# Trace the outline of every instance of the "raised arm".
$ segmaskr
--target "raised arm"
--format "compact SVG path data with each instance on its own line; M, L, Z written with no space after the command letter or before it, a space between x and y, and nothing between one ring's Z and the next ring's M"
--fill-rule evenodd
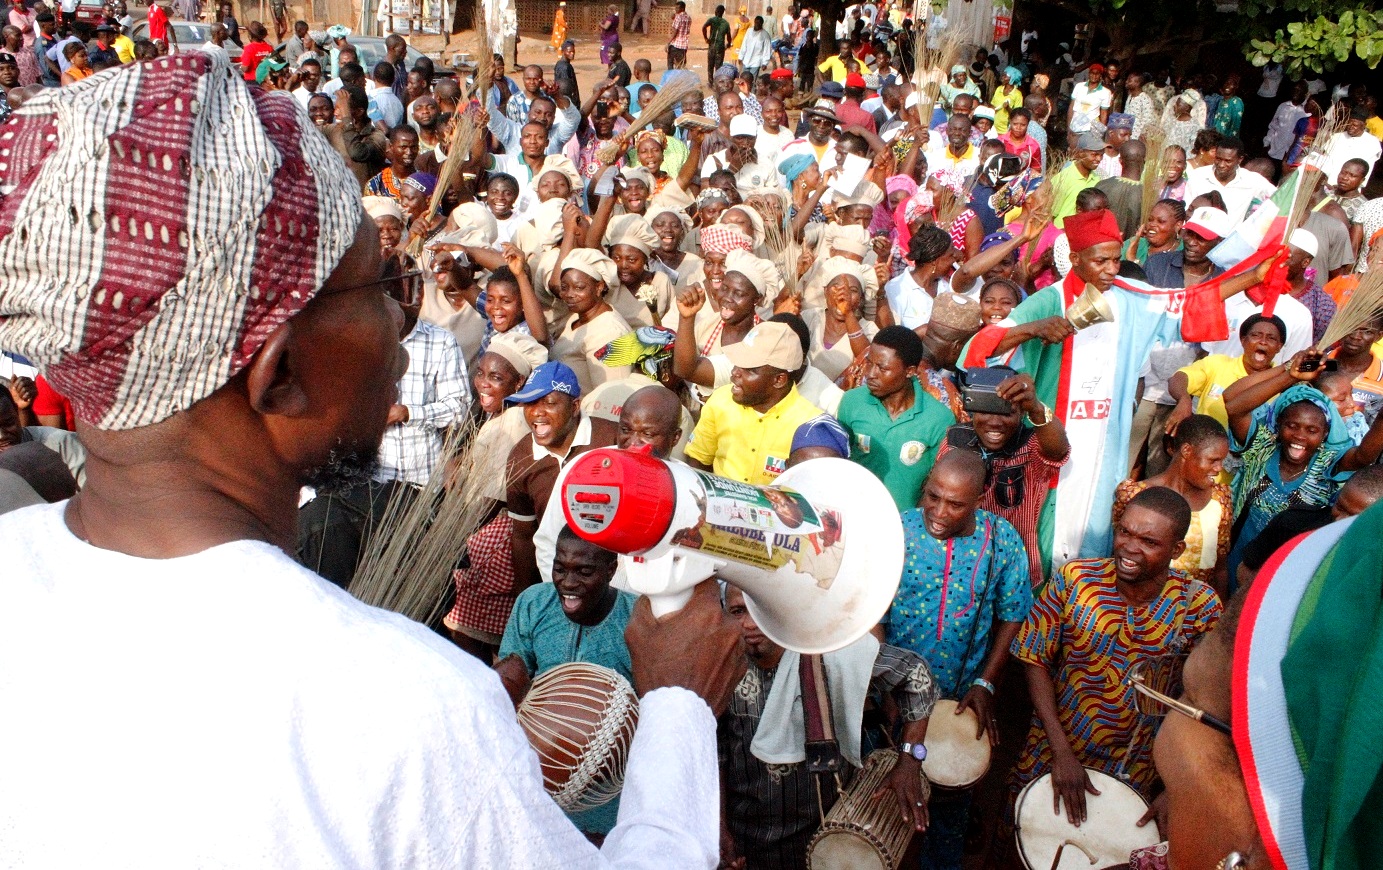
M694 127L689 130L689 140L690 144L688 156L679 170L676 181L681 190L687 193L691 193L700 188L699 168L700 167L703 143L706 133L704 129Z
M550 341L545 311L533 288L527 266L527 260L521 251L511 243L503 243L501 250L504 261L516 278L520 292L524 319L533 338L541 344L548 345Z
M957 268L952 286L966 287L970 285L974 280L1000 264L1014 251L1022 245L1036 240L1045 230L1047 221L1037 218L1031 218L1025 221L1023 233L1018 236L971 257ZM977 225L974 220L971 225Z
M705 296L700 285L691 285L678 295L676 301L679 318L673 349L673 372L679 377L694 384L709 388L714 385L714 368L708 359L700 355L695 333L695 319L704 304Z
M1251 374L1229 386L1223 394L1223 398L1231 432L1240 445L1247 439L1254 411L1297 382L1313 381L1320 371L1319 365L1323 356L1321 352L1313 348L1298 353L1288 362L1263 371ZM1311 363L1317 367L1310 368Z

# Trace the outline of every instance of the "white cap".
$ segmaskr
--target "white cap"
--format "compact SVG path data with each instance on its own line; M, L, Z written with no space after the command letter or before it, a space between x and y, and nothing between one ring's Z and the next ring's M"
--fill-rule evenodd
M733 117L730 121L729 128L731 136L757 136L759 126L753 117L747 114L743 114Z
M904 107L909 109L914 108L919 104L919 94L915 91L908 94L904 102Z
M1206 206L1195 210L1185 224L1185 228L1205 239L1216 238L1225 238L1232 231L1234 223L1225 211L1212 207Z
M1302 228L1299 228L1292 231L1288 240L1289 245L1298 249L1304 252L1313 258L1317 256L1318 250L1318 240L1314 234Z

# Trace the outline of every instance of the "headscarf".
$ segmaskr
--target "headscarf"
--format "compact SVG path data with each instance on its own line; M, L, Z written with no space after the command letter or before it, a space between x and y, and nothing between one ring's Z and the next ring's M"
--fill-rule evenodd
M498 238L498 228L496 220L486 206L478 202L473 201L458 205L452 213L451 220L457 227L434 238L428 247L451 244L456 244L477 247L491 247Z
M778 167L779 172L784 175L790 188L795 183L798 177L817 161L811 154L797 154L785 159Z
M776 297L782 286L779 270L771 261L757 257L746 251L740 250L731 250L726 256L725 273L735 272L745 276L763 297L770 300Z
M326 36L332 40L348 37L351 32L350 28L340 24L333 24L326 29Z
M608 290L619 286L618 274L614 263L608 256L594 249L588 248L574 248L562 260L561 269L562 273L573 268L605 284Z
M620 175L624 178L626 182L633 181L637 181L643 184L648 190L651 195L655 191L655 186L653 178L650 172L641 166L625 166L620 171Z
M723 201L728 206L730 202L728 194L719 188L715 187L707 187L702 189L697 198L696 203L699 208L704 206L715 200Z
M703 252L727 255L733 250L750 251L754 248L752 239L735 226L722 224L713 224L702 229L700 235L700 245Z
M831 250L848 252L860 257L866 256L869 250L869 231L857 224L844 225L828 224L822 227L818 249L823 257L833 256Z
M896 231L895 244L904 254L908 251L911 237L910 224L923 215L934 213L935 208L933 195L926 187L920 187L913 195L898 206L894 212L894 226Z
M659 243L659 238L645 218L636 214L627 214L617 216L611 219L604 237L604 244L609 247L616 245L627 245L635 248L649 256Z
M525 380L534 368L548 361L548 350L528 334L512 328L509 332L493 334L490 339L487 351L501 356L515 369L521 380Z
M27 231L0 234L0 347L31 359L73 407L76 418L98 429L124 430L158 423L213 393L246 366L277 327L296 315L314 298L352 243L363 214L359 183L303 111L291 101L249 86L224 54L195 51L107 71L73 88L52 88L30 98L5 124L9 155L0 165L0 187L5 213ZM105 195L98 204L82 193L99 188ZM198 180L216 178L214 197ZM156 151L164 162L155 171Z
M421 172L415 172L403 179L401 183L427 196L431 196L435 191L437 184L437 177L429 173Z
M666 143L666 136L661 130L655 129L645 129L638 132L635 137L633 144L636 151L639 145L646 140L653 140L661 147L665 147Z
M534 177L534 188L539 180L549 172L557 172L566 177L570 184L573 192L580 190L583 182L574 164L568 157L559 154L546 156L542 165Z
M379 196L364 196L361 201L367 213L373 220L382 217L393 217L404 223L404 217L400 206L397 200L391 197Z
M1290 405L1303 401L1309 402L1322 410L1327 420L1327 435L1319 449L1335 451L1341 454L1353 447L1354 443L1341 416L1333 401L1317 388L1307 383L1297 383L1285 390L1270 404L1259 409L1255 414L1257 423L1274 431L1281 416Z
M651 207L646 216L650 226L653 220L664 214L670 214L678 218L682 223L685 230L692 230L692 221L690 217L684 210L665 206L661 207Z
M727 63L723 63L716 71L713 77L728 76L734 79L738 74L738 68L733 64Z
M873 269L855 261L842 257L837 256L828 258L822 262L822 286L824 290L835 278L841 275L848 275L853 277L860 283L863 293L863 298L867 299L877 293L878 287L877 277Z
M1016 67L1010 66L1005 68L1004 74L1009 80L1013 87L1017 87L1021 85L1023 78L1023 73Z
M728 209L720 215L719 223L726 223L725 215L732 211L739 211L745 214L750 220L753 229L752 240L753 245L757 247L763 244L766 232L764 220L757 210L745 204L739 204Z
M886 208L876 208L869 229L869 233L877 235L892 235L896 225L894 211ZM891 176L885 181L885 201L895 192L902 191L910 197L917 192L918 184L912 177L900 174Z

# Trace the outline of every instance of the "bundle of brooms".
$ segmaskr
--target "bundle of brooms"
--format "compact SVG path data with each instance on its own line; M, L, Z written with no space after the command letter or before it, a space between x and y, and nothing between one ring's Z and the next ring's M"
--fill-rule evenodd
M464 554L467 540L493 514L493 500L486 494L495 478L503 475L506 457L498 451L475 450L475 426L469 421L449 431L433 473L420 489L398 486L366 546L366 550L348 591L363 603L387 609L429 626L435 623L450 600L453 569Z
M1359 276L1359 284L1343 306L1336 311L1320 341L1314 347L1325 352L1330 349L1346 336L1383 315L1383 270L1374 270Z
M1140 217L1140 225L1147 226L1152 209L1158 200L1165 183L1164 175L1166 170L1164 145L1166 136L1165 131L1160 125L1150 124L1144 132L1143 140L1146 146L1146 160L1141 178L1142 199Z
M600 163L614 165L638 132L674 109L687 95L700 89L700 79L695 73L685 70L679 70L674 72L636 119L623 133L604 143L596 150L596 156Z
M486 16L482 4L477 4L475 9L477 56L482 59L477 65L472 85L468 88L463 85L461 98L457 102L458 111L453 118L452 134L447 144L447 157L439 169L437 182L429 203L428 217L437 214L444 196L473 149L477 138L485 134L485 127L477 122L475 114L468 109L471 100L479 96L483 106L491 84L494 68ZM409 241L409 252L415 259L422 254L423 238L415 237Z

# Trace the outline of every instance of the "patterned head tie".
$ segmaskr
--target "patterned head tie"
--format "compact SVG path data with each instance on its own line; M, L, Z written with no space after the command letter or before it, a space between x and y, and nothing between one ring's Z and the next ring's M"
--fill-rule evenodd
M250 87L222 53L191 52L122 67L29 99L0 129L0 346L36 362L57 391L69 398L79 419L101 429L123 430L158 423L212 393L247 365L274 329L307 306L352 243L363 212L358 185L342 160L291 97Z

